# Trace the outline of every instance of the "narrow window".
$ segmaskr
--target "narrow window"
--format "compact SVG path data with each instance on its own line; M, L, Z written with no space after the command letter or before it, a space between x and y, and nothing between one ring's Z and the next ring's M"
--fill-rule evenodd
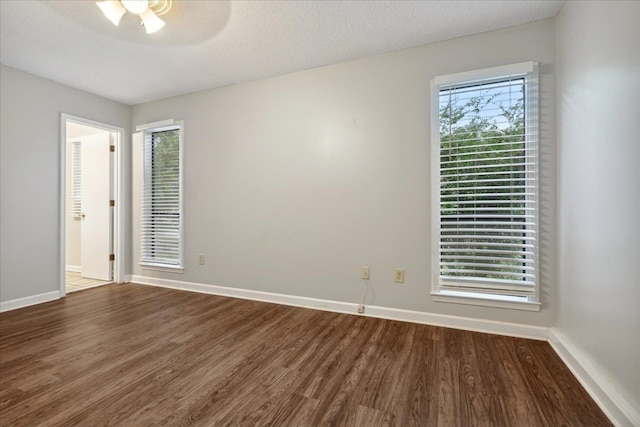
M438 271L433 290L437 293L478 293L537 301L537 260L538 244L537 175L538 153L537 108L537 80L535 63L527 63L442 77L434 79L433 92L438 131L434 133L433 149L434 187L434 252L437 256L435 267Z
M71 143L72 151L72 188L70 202L71 200L71 215L74 217L79 219L81 214L82 209L81 176L82 176L81 169L81 147L82 149L81 141L75 141Z
M161 128L145 130L143 151L144 165L144 179L143 188L141 264L182 268L182 211L181 130L180 126L174 125Z

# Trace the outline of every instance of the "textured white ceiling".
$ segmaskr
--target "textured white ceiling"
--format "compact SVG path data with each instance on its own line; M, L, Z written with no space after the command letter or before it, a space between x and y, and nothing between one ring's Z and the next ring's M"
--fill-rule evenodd
M102 16L94 1L44 1L0 0L0 61L6 65L127 104L136 104L185 93L297 71L544 19L557 15L563 0L502 1L175 1L173 9L162 17L166 22L164 30L148 36L133 15L127 14L117 28Z

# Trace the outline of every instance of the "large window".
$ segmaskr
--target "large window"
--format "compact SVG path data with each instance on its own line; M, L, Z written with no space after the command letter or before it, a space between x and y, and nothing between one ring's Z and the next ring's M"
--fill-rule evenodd
M433 161L433 195L434 265L437 271L434 277L435 294L507 298L537 301L537 257L538 245L537 182L538 146L537 115L537 72L534 62L440 77L433 81L434 112Z
M148 265L182 268L182 189L181 146L182 134L180 125L171 125L158 128L144 130L143 153L144 168L143 183L141 238L141 263Z

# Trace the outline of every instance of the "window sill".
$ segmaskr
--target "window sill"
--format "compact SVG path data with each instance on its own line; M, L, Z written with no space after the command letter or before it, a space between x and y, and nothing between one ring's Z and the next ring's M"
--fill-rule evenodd
M143 270L147 270L160 271L180 274L184 273L184 268L181 266L174 266L159 264L140 263L140 265Z
M436 291L431 293L432 297L435 302L439 302L463 304L481 306L528 311L540 311L541 307L541 302L532 302L523 297L513 297L474 293L467 292L447 291Z

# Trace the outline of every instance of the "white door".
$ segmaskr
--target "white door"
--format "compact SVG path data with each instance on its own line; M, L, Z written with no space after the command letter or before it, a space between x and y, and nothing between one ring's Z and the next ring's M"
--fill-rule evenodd
M101 280L111 280L111 262L109 258L111 247L111 208L109 204L110 196L110 158L110 133L93 135L82 138L81 157L82 208L81 221L81 276Z

